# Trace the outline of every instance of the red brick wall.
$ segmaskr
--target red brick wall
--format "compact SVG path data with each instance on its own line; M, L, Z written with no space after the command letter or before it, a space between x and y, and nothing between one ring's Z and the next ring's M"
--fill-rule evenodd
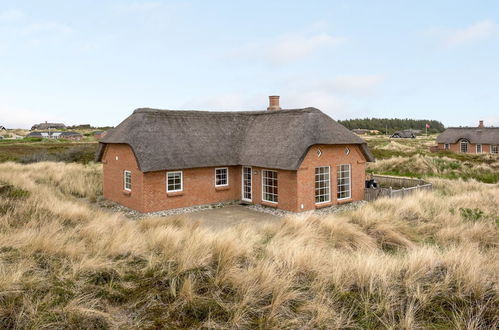
M449 151L457 153L460 153L460 142L457 143L451 144L450 145L450 149ZM476 154L476 144L468 143L468 153ZM490 153L491 149L489 144L482 144L482 153ZM440 144L438 144L440 150L445 150L445 145L441 143Z
M125 144L108 144L105 149L102 159L103 165L103 196L107 199L114 201L130 208L144 212L143 201L143 179L144 175L139 169L133 153L130 147ZM132 188L130 192L124 191L124 173L125 169L131 171L132 181Z
M297 193L298 204L296 206L296 211L304 211L336 204L360 200L364 200L365 175L366 161L359 146L355 145L317 145L310 148L299 169L297 175L298 182ZM315 167L330 166L330 202L318 204L315 203ZM351 198L337 201L337 165L341 164L351 164L351 176L352 180L351 187ZM344 154L347 146L351 152L348 155ZM317 156L317 149L321 149L321 157Z
M215 167L209 168L200 168L177 170L183 173L183 192L171 192L167 193L166 180L166 171L149 172L144 174L144 210L148 212L206 204L234 200L239 200L241 195L241 166L228 167L229 179L229 186L219 187L215 187ZM170 172L177 171L172 169Z
M225 187L215 187L215 167L205 168L183 169L183 192L166 193L166 171L162 171L143 173L139 170L133 153L129 145L119 144L109 144L106 148L103 158L104 168L104 197L142 212L148 212L241 199L242 181L242 166L229 166L229 185ZM346 156L344 151L346 146L336 146L324 145L311 147L298 171L278 170L278 203L273 203L262 201L262 168L252 166L252 203L266 205L289 211L297 212L309 210L334 204L364 199L365 159L359 147L355 145L349 145L350 154ZM315 167L330 166L331 192L331 202L319 205L315 205ZM336 166L340 164L351 164L352 184L352 196L349 200L336 201ZM132 192L125 192L123 188L123 170L130 170L132 174ZM317 157L317 148L321 149L321 157Z

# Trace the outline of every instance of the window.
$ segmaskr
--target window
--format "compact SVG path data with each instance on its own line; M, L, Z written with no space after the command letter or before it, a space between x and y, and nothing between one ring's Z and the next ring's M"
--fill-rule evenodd
M131 183L131 171L125 170L124 173L124 190L129 191L131 191L132 186Z
M450 148L450 144L446 143L444 145L444 149L447 150L451 149Z
M327 165L326 167L321 167L315 168L315 202L318 203L330 202L330 169Z
M490 146L491 150L491 153L498 154L498 145L492 145Z
M183 189L182 175L182 171L179 171L175 172L167 172L167 192L175 192L182 191Z
M463 153L467 153L468 151L468 141L461 141L460 144L460 151Z
M477 144L476 147L476 153L482 153L482 144Z
M228 184L228 168L216 168L215 171L215 186L227 186Z
M278 203L278 172L270 170L262 170L262 200L267 202Z
M338 165L337 168L337 198L338 200L351 198L351 169L350 164L346 164L342 165Z
M242 189L243 191L242 199L245 200L251 201L252 199L252 175L251 171L252 171L251 167L243 167Z

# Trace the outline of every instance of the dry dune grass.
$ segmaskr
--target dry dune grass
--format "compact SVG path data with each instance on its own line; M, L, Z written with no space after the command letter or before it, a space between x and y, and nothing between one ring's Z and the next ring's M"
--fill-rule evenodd
M329 328L418 328L423 327L473 329L498 328L499 288L498 229L499 185L435 179L435 192L404 199L381 199L349 213L321 218L301 215L284 219L281 223L255 227L243 225L216 232L200 227L181 217L173 219L151 218L135 221L97 208L90 202L98 197L100 189L100 166L51 163L24 165L8 163L0 165L0 181L9 185L0 191L0 328Z
M374 163L368 165L369 170L378 173L393 173L397 174L427 176L426 175L443 177L448 178L472 178L489 183L496 183L499 179L499 158L495 157L488 162L477 163L459 161L448 157L433 157L421 154L417 154L409 157L404 157L400 156L378 160ZM491 155L483 155L484 159Z
M397 151L407 152L410 151L415 151L417 150L416 147L406 144L399 143L395 141L391 140L393 141L389 141L385 146L379 147L379 149Z

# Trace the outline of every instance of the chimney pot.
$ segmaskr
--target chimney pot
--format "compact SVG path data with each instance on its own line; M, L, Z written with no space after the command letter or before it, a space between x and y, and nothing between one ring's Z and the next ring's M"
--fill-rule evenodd
M267 109L267 110L272 111L281 110L279 103L280 96L275 96L269 96L269 106Z
M479 122L479 128L484 128L484 122L485 121L481 120Z

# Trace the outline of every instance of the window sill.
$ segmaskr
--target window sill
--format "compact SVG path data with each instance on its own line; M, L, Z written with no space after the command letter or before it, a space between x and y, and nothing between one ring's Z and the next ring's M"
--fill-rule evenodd
M338 204L340 204L347 203L352 201L352 197L348 197L350 198L337 199Z
M123 195L127 196L131 196L131 191L125 190L122 191Z
M277 208L278 207L278 203L265 201L261 201L261 205Z
M167 192L167 196L170 197L182 196L184 193L183 191L179 191L177 192Z
M332 204L333 206L333 202L329 201L330 202L325 202L317 203L315 204L315 208L318 209L331 206Z
M228 185L226 186L215 186L215 190L218 191L223 191L228 190L231 188Z

